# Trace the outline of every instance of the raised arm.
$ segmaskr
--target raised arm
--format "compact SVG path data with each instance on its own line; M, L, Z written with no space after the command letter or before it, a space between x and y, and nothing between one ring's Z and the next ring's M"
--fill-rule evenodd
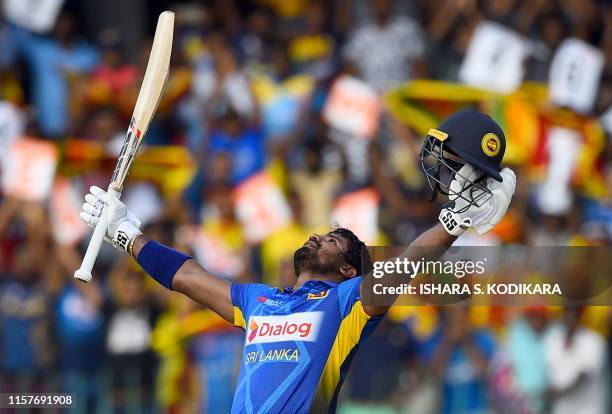
M411 243L409 247L403 251L400 257L408 259L410 261L418 261L423 258L426 260L432 260L441 256L452 244L456 240L457 236L449 234L441 224L438 224L423 233ZM389 308L389 306L372 306L364 305L364 309L367 314L373 316L383 315ZM362 290L364 285L362 283ZM369 275L365 277L371 277Z
M210 308L223 318L232 323L234 319L233 307L231 297L231 284L210 274L195 261L183 253L149 239L140 230L140 222L127 208L121 201L97 187L90 187L90 194L86 195L83 210L80 215L81 219L92 227L96 226L103 209L109 208L110 220L105 240L116 248L131 255L148 274L159 283L167 288L184 294L193 300Z
M502 183L491 179L486 180L486 185L492 196L484 202L473 203L467 198L454 198L454 208L443 208L439 216L440 223L422 234L415 240L409 246L400 256L410 261L433 260L441 256L466 229L474 228L480 236L491 230L504 216L508 208L516 186L516 178L514 172L508 168L501 170ZM451 188L464 188L467 180L475 171L468 163L461 169L451 184ZM365 312L372 316L380 315L387 311L390 306L375 306L364 305ZM366 284L362 284L362 297L369 297L363 290ZM476 197L477 193L473 192L469 197Z
M172 290L182 293L197 302L208 307L227 321L233 323L234 318L233 307L231 297L230 283L209 273L193 259L188 259L182 264L174 275L171 282ZM137 237L133 244L132 251L133 256L136 260L143 247L150 241L146 236L142 235Z

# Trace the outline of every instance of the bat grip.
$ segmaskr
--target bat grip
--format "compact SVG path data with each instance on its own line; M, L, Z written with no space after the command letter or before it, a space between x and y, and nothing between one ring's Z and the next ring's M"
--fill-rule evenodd
M74 272L74 278L86 283L90 282L92 278L92 270L105 236L109 223L109 206L105 206L94 230L80 268ZM109 187L108 193L112 194L118 198L121 193Z

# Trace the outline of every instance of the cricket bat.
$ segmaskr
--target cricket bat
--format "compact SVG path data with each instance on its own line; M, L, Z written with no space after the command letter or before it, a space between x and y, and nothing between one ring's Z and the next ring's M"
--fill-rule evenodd
M173 37L174 19L174 12L164 11L159 17L153 43L144 77L122 148L115 167L108 189L109 193L120 197L124 183L135 155L157 108L168 76ZM107 231L109 216L108 208L105 208L94 231L80 268L75 272L74 277L84 282L89 282L92 278L91 272Z

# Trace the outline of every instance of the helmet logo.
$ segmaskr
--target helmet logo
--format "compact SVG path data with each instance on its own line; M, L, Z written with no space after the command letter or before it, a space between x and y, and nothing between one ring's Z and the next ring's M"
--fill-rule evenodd
M487 156L492 157L496 156L499 152L501 148L501 145L499 137L493 133L488 133L483 136L481 143L481 146L483 151Z

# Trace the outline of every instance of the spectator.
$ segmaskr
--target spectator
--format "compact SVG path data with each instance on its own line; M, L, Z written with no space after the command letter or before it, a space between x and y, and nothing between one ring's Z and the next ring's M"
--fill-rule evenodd
M235 185L239 183L253 174L261 170L264 166L266 158L262 131L256 126L249 126L239 115L233 108L227 106L222 109L219 120L219 126L214 128L210 138L209 149L211 156L222 153L227 155L231 160L232 171L231 174L231 183Z
M214 101L227 102L227 104L245 120L250 120L254 119L256 109L255 102L250 89L249 80L240 68L233 52L227 49L222 49L217 52L215 61L217 69L217 89L214 93L213 101L212 105L215 105Z
M0 347L0 366L5 373L11 375L23 375L27 373L35 373L39 375L52 366L54 359L52 341L52 318L51 297L45 288L40 266L43 264L36 252L36 248L32 244L24 243L16 247L13 256L12 271L3 273L0 286L0 332L1 338Z
M309 100L314 89L315 81L312 76L295 72L290 60L285 42L278 41L270 47L269 62L269 68L262 73L255 73L252 77L252 88L260 108L263 131L268 142L272 144L277 144L288 141L293 136L300 132L304 122L304 117L308 114Z
M271 30L274 23L274 13L268 8L260 6L254 9L252 13L246 18L246 29L240 39L239 45L239 49L241 57L244 62L247 69L257 69L265 61L267 50L267 45L270 41Z
M122 54L122 40L120 34L113 30L109 29L100 33L98 42L100 47L100 61L91 74L87 87L87 96L89 105L102 106L112 106L118 109L120 114L125 118L130 117L138 94L140 73L137 67L126 62Z
M84 284L74 280L71 276L72 270L79 266L79 256L74 248L56 245L56 256L58 260L58 266L54 266L59 282L55 299L55 324L57 345L62 351L58 356L57 360L63 391L81 395L81 404L88 411L95 410L99 402L99 393L102 386L100 379L100 368L106 363L104 341L106 322L102 307L104 298L100 285ZM70 266L60 266L67 259L71 261Z
M328 145L319 140L313 140L305 146L303 168L293 170L290 175L290 182L300 200L302 208L303 225L311 231L323 231L329 224L331 213L333 198L341 180L341 173L326 165L324 158L324 153L329 153Z
M405 128L400 128L398 120L391 120L392 134L394 141L386 148L376 145L370 147L368 156L368 160L372 170L372 181L379 190L383 199L382 210L380 224L383 230L394 243L408 244L419 234L434 223L437 218L432 216L432 210L421 201L430 196L430 190L418 164L418 155L419 147L413 134Z
M52 329L53 323L52 300L45 271L49 253L46 239L48 224L43 207L35 203L26 203L13 199L4 199L0 209L0 234L11 241L11 260L0 269L0 368L7 377L8 388L17 385L14 381L20 378L27 381L28 375L36 374L39 381L43 378L39 376L53 366L55 360Z
M84 139L94 141L103 145L107 154L117 157L120 153L123 142L125 138L120 116L113 106L100 106L86 119L79 135Z
M156 303L148 297L144 284L144 276L123 260L117 263L110 275L112 298L105 307L106 318L109 322L106 337L106 350L109 355L109 366L111 370L114 395L112 403L116 409L125 409L137 407L143 407L144 411L149 411L152 403L150 396L153 390L155 362L155 356L151 349L152 331L160 312ZM134 399L134 392L138 396Z
M392 12L393 0L371 0L370 4L374 21L356 30L349 39L343 52L344 57L347 62L355 66L360 77L379 91L383 92L402 83L414 78L423 77L425 73L422 59L425 47L420 27L417 22L407 17L394 16Z
M69 84L72 79L90 71L94 68L98 60L98 55L95 49L87 43L77 37L75 27L76 23L74 15L68 13L62 13L59 17L51 37L38 37L18 29L14 29L14 40L17 45L17 50L25 59L32 74L32 98L42 133L48 137L57 138L67 133L71 125L71 119L69 109Z
M555 12L550 12L540 15L536 25L538 32L538 37L535 46L534 53L527 70L526 79L542 82L548 80L549 68L554 52L564 38L567 37L567 29L568 25L565 21L564 15L559 11Z
M424 358L430 365L435 375L440 381L441 402L440 413L449 414L473 414L486 413L489 408L487 396L487 379L489 363L495 349L495 343L491 332L485 329L476 329L470 319L470 308L463 305L445 307L441 311L441 321L438 331L423 344L422 352Z
M339 413L373 412L378 413L395 413L401 396L397 393L406 370L410 367L410 363L416 355L416 345L406 330L396 323L386 318L359 351L354 360L347 381L349 401L337 409ZM381 362L372 365L373 359Z
M272 233L262 242L261 251L264 282L273 286L285 285L288 281L290 287L295 279L295 270L291 268L283 268L283 263L292 261L295 250L299 248L310 235L310 233L304 225L304 208L301 200L295 192L291 192L288 197L288 203L292 211L293 221L283 228Z
M606 364L607 359L605 342L599 335L583 325L581 319L584 309L580 307L566 306L563 311L562 321L551 329L544 342L544 347L552 397L551 414L574 414L578 412L586 414L602 414L607 412L606 389L607 385Z
M511 323L508 329L506 342L502 354L498 358L497 366L494 370L493 389L497 401L497 409L502 413L516 413L535 414L544 413L546 409L546 394L548 386L548 378L545 360L544 338L547 326L546 309L534 307L526 310Z
M212 274L231 280L247 280L250 270L249 252L247 247L243 229L235 215L231 189L227 185L207 188L207 203L204 207L201 215L202 219L200 230L206 239L200 250L196 254L200 262L206 265Z
M323 2L315 2L306 11L303 31L294 38L289 45L289 52L292 62L301 70L311 74L314 78L319 79L326 78L331 72L333 68L331 59L333 57L335 44L333 38L325 32L325 12Z
M198 383L200 384L200 406L197 412L206 413L221 413L230 412L233 398L233 387L239 367L238 361L242 348L243 335L228 325L224 329L212 330L197 335L191 338L189 345L189 354L194 360L196 366Z

